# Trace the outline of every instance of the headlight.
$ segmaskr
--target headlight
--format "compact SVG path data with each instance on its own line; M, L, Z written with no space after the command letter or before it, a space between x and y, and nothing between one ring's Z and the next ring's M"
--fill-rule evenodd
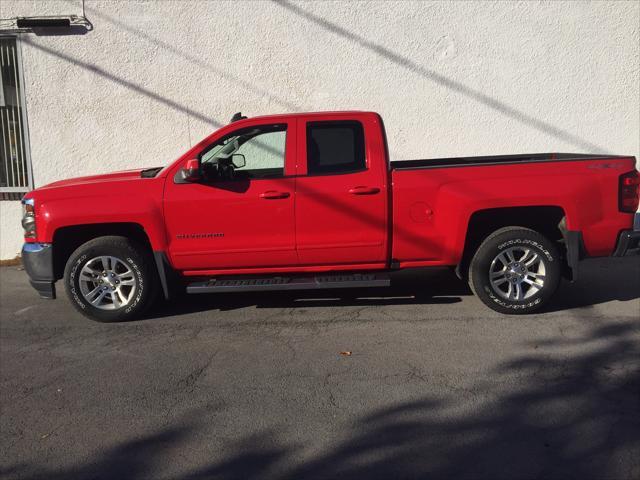
M25 232L25 238L36 238L36 229L35 216L34 201L33 197L28 199L23 199L22 202L23 215L22 218L22 225Z

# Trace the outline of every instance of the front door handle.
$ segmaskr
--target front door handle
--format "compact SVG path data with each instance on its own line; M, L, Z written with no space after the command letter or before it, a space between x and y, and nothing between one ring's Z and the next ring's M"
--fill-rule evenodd
M351 194L356 195L369 195L376 194L380 192L380 188L376 187L359 186L351 188L348 192Z
M259 197L263 199L284 199L289 197L291 193L287 192L283 192L277 191L270 190L272 191L267 191L260 194Z

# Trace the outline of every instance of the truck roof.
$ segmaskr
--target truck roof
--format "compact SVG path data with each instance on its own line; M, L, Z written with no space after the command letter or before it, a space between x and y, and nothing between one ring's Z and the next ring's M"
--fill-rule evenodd
M278 117L283 117L302 116L306 117L311 116L333 116L342 115L346 116L368 114L379 115L375 112L370 111L352 110L342 110L340 111L327 111L305 112L284 113L276 114L262 115L251 117L246 118L249 119L264 119Z

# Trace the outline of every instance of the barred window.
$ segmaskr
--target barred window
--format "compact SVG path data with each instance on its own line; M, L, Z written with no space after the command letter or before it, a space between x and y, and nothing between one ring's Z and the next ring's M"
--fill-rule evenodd
M16 37L0 37L0 125L1 129L0 142L0 199L20 199L23 193L27 192L32 186L31 177L30 158L28 148L28 134L26 128L21 63Z

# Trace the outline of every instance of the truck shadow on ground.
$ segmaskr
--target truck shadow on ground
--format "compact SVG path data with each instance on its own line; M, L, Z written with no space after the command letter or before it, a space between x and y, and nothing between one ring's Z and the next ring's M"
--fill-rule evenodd
M578 280L572 283L564 281L560 286L554 300L544 311L557 311L575 308L584 308L611 301L628 301L640 299L640 256L633 257L613 258L594 258L585 260L578 265Z
M418 304L447 304L461 302L461 296L471 295L469 287L456 278L453 273L447 269L428 272L421 271L400 272L393 278L391 287L383 288L365 288L256 292L207 294L182 295L169 302L162 302L149 312L146 318L153 318L187 314L209 310L229 311L250 307L261 308L296 308L342 306L360 306Z
M341 306L427 305L460 303L463 297L473 295L466 283L458 279L451 269L402 271L393 276L391 288L339 289L296 291L183 295L169 302L162 302L146 315L146 319L183 315L210 310L228 311L251 307L260 308L298 308ZM608 258L586 260L580 264L578 281L571 283L563 280L553 302L542 312L555 312L575 308L584 308L611 301L627 301L640 299L640 257Z
M39 464L7 466L0 474L34 480L102 478L136 479L151 478L236 480L241 479L285 480L302 479L363 479L458 478L490 479L543 478L637 478L640 473L640 357L639 326L633 322L603 323L592 321L580 333L568 338L562 335L536 339L532 344L523 345L523 352L490 368L475 380L465 395L454 389L443 397L425 396L416 400L389 404L383 408L359 412L340 426L342 433L309 454L302 450L310 445L290 441L285 428L275 427L227 440L222 449L211 445L219 436L217 410L204 408L183 417L174 417L168 426L154 433L123 439L120 443L107 445L82 463L52 469ZM203 452L198 466L171 464L170 456L186 447ZM161 465L169 466L179 473L165 475ZM305 440L312 444L317 441L312 434Z

